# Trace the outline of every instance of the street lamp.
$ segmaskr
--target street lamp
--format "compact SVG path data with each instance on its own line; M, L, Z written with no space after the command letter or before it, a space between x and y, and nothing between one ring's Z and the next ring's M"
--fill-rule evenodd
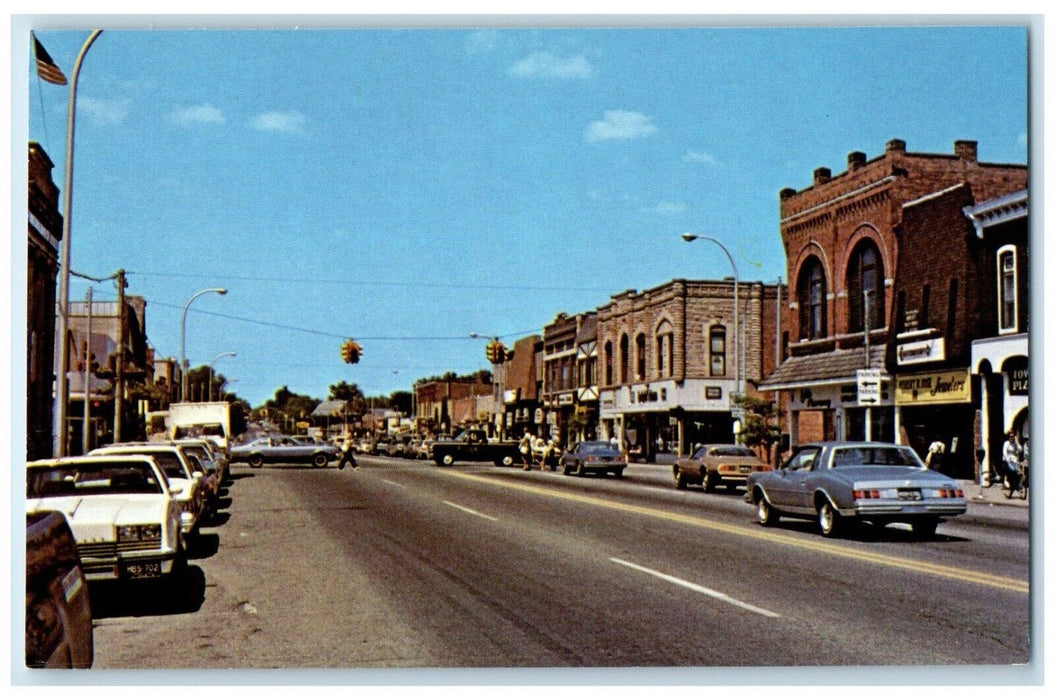
M700 239L709 241L719 246L728 258L733 270L734 278L734 301L733 320L734 330L733 335L736 347L734 357L734 379L737 395L743 395L740 372L740 358L742 350L739 322L739 307L738 284L739 276L735 262L728 250L719 240L710 236L688 232L681 235L684 241L691 242Z
M224 357L232 357L236 356L236 352L232 351L228 351L220 354L213 358L209 366L210 370L209 375L208 396L208 400L212 401L213 377L213 366L215 362Z
M228 289L224 288L211 288L209 289L201 290L190 297L184 306L181 319L181 400L186 400L187 387L188 383L186 354L185 350L186 330L186 317L189 306L196 298L205 294L214 292L221 295L226 295Z

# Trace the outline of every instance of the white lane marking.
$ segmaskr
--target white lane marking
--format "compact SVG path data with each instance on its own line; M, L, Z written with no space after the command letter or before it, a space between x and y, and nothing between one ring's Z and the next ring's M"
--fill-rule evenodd
M769 617L781 617L777 613L737 600L725 594L657 571L616 558L609 558L612 562L646 573L664 580L728 603L758 614Z
M387 479L382 479L383 482L392 485L402 488L406 488L405 485L401 484L397 482L391 481Z
M499 520L495 517L491 516L481 513L460 505L447 501L443 501L443 503L450 506L463 511L467 513L493 521Z

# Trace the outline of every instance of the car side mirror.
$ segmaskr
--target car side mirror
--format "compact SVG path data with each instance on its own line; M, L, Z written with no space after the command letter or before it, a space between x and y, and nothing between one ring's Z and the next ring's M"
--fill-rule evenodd
M182 493L184 488L182 484L177 485L169 485L169 492L173 495L177 495Z
M204 473L200 471L196 471L192 472L192 477L196 479L199 479L204 478Z

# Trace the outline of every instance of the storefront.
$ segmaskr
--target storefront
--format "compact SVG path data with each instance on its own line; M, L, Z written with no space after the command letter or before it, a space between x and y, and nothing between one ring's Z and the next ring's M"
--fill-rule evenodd
M894 397L905 441L924 459L932 443L940 442L944 448L940 471L956 478L973 479L975 474L974 435L975 408L972 402L972 379L968 368L931 371L896 375Z

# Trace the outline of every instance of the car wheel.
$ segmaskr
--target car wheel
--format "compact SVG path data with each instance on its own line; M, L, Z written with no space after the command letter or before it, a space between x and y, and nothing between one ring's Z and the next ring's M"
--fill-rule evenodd
M714 492L716 485L716 478L712 471L707 470L703 472L702 483L703 489L707 492Z
M583 477L587 473L582 464L583 463L579 462L576 464L576 468L574 472L575 476Z
M767 527L774 526L779 520L780 516L773 508L764 494L760 493L757 498L757 515L758 521L762 526Z
M562 464L562 473L565 475L570 475L572 472L570 464L565 460Z
M501 460L501 465L507 467L511 467L514 463L514 457L511 455L504 455Z
M927 518L914 521L912 524L912 531L914 536L918 538L930 538L934 536L938 523L938 519L934 518Z
M679 490L685 490L687 487L687 480L684 473L680 470L676 470L674 475L676 488Z
M442 456L442 464L446 466L451 466L455 460L453 454L448 453Z
M248 463L251 468L259 468L263 466L264 461L261 455L253 455L248 458Z
M329 460L326 454L320 453L313 456L312 463L315 467L321 468L326 466Z
M817 513L818 526L822 535L826 537L835 537L841 529L840 516L829 500L824 499L818 508Z
M623 477L623 471L625 471L621 468L619 469L615 469L612 473L614 477L618 479L622 479Z

